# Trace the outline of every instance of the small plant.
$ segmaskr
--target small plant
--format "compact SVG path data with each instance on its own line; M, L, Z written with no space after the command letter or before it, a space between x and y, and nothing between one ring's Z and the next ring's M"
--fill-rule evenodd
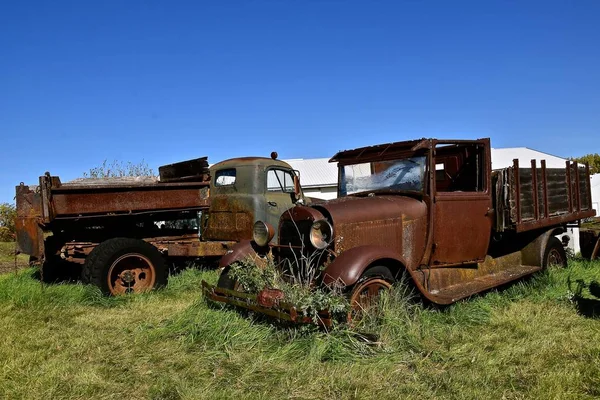
M124 177L155 176L154 170L143 160L138 163L133 163L130 161L126 163L120 161L114 160L109 164L105 159L102 164L102 165L92 168L87 172L82 173L84 178L101 178Z
M307 281L306 276L296 271L285 275L282 269L275 264L272 257L268 256L262 266L250 257L231 266L229 274L239 284L239 289L250 293L256 293L266 288L281 290L284 294L286 302L293 304L300 313L304 316L310 317L315 324L319 324L321 318L318 312L327 311L335 318L345 317L350 309L350 305L348 300L341 290L334 288L324 288L314 287L314 282ZM312 272L308 276L313 278L317 277Z

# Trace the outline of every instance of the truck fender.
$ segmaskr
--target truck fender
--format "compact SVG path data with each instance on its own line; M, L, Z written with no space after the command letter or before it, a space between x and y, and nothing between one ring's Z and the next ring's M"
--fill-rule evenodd
M263 257L269 252L270 248L267 246L262 247L257 245L253 240L243 240L238 243L234 245L230 252L229 252L222 257L219 262L219 268L224 268L236 262L242 261L250 257Z
M528 265L542 266L544 256L548 242L555 235L562 233L563 230L560 228L553 228L545 231L541 233L536 237L528 244L521 250L523 264Z
M401 271L407 264L403 256L394 250L378 245L366 245L352 248L345 251L330 264L326 268L323 273L323 284L329 286L333 284L341 283L346 286L354 285L360 278L367 268L379 262L384 266L391 267L390 270L394 276L398 276Z

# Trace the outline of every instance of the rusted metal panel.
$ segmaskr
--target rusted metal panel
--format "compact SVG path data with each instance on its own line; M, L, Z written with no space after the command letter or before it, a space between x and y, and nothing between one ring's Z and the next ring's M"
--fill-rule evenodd
M202 181L208 181L210 176L209 171L209 167L207 157L204 157L195 159L166 165L158 167L161 182Z
M206 183L198 184L194 183L186 185L174 184L161 184L149 187L109 188L81 189L76 187L60 188L51 191L51 205L47 207L53 209L54 218L64 218L83 217L96 215L119 214L133 214L142 212L168 210L201 210L209 207L209 193ZM47 218L45 222L50 222Z
M328 327L332 324L331 316L328 311L322 311L318 313L319 321L313 321L311 317L304 316L292 305L286 302L282 301L281 296L274 291L270 293L261 291L259 294L250 294L217 287L202 281L202 288L204 296L214 301L227 303L253 311L261 313L280 320L296 323L302 323L306 324L315 322L320 325ZM261 304L261 300L265 305Z
M435 211L433 223L434 234L433 232L434 247L431 265L446 264L460 264L479 261L484 259L488 249L492 224L493 214L488 213L492 208L491 195L483 193L446 193L436 195L434 207Z
M20 252L41 259L44 257L44 239L43 232L38 222L38 218L17 217L15 223L17 244Z
M235 241L219 241L201 242L196 239L195 241L179 242L170 242L162 245L151 240L148 241L160 249L161 248L166 247L166 255L173 257L220 257L226 254L237 242Z

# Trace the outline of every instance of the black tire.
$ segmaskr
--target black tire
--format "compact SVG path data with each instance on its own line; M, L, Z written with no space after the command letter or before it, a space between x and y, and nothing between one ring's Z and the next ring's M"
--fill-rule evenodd
M555 237L551 237L548 241L544 254L542 262L542 267L545 269L552 265L556 265L565 268L567 267L567 257L566 252L560 240Z
M237 281L234 279L229 275L230 267L228 266L223 269L220 275L217 283L217 287L225 289L233 290L235 289L237 285Z
M384 279L393 284L395 280L391 272L388 267L382 266L374 266L367 269L363 274L360 279L361 281L370 277L379 277Z
M152 245L142 240L129 238L113 238L100 243L87 257L82 270L82 279L84 283L92 284L100 288L103 293L110 295L145 292L165 285L167 281L167 270L165 260L159 251Z

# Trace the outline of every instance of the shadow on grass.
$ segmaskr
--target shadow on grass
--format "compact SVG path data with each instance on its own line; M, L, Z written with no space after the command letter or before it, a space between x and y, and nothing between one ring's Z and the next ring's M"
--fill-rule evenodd
M594 319L600 318L600 300L581 297L575 296L572 301L575 303L577 310L579 314L588 318L596 318Z
M592 281L588 284L580 279L575 281L576 287L572 290L572 282L569 281L569 287L573 292L572 302L574 303L579 314L589 318L600 318L600 283L596 281ZM596 297L596 299L586 297L587 292L592 296Z

